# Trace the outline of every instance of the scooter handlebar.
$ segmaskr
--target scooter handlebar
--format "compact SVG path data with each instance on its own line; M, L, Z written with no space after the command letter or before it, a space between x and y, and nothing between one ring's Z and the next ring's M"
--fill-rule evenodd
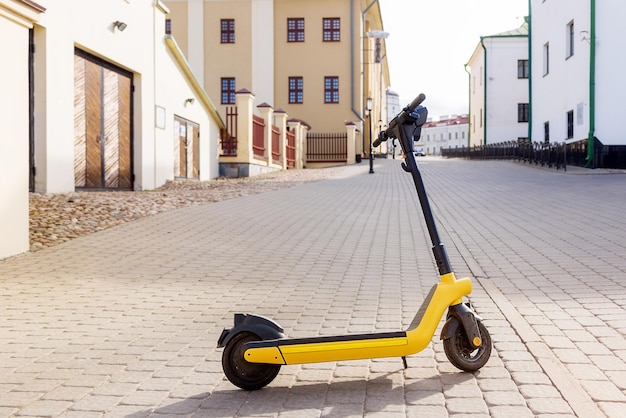
M421 93L404 109L409 111L410 112L414 111L425 99L426 98L425 94Z
M373 142L372 147L376 148L377 147L383 142L387 141L388 138L387 137L386 131L381 131L379 134L378 138Z

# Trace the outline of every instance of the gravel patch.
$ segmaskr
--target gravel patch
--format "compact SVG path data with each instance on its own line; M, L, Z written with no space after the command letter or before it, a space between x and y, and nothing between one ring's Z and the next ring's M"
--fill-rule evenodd
M332 167L317 169L289 169L247 178L231 179L222 178L208 181L183 180L169 181L163 186L153 191L79 191L70 193L52 194L30 193L29 200L30 250L35 251L52 246L124 223L133 221L162 212L194 205L201 205L295 186L297 184L331 178L339 174L342 167Z

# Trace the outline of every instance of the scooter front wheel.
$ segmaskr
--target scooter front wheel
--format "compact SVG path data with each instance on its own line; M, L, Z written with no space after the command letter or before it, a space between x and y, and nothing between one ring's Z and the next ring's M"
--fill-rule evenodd
M225 374L229 381L239 388L246 390L255 390L260 389L270 383L277 375L280 369L280 365L257 363L250 363L245 360L244 355L246 349L245 344L251 341L258 341L262 339L255 334L250 332L240 332L231 339L227 344L224 349L222 357L222 366Z
M444 349L446 355L450 362L456 367L464 371L471 372L477 371L485 365L489 359L492 347L492 343L490 335L486 328L479 320L478 325L481 338L481 343L480 347L476 348L471 345L464 329L460 324L456 329L453 335L443 341Z

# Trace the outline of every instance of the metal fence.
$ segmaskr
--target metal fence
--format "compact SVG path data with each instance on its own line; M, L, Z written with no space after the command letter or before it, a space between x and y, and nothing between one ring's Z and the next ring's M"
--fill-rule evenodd
M222 156L237 156L237 107L226 107L226 120L225 122L226 128L221 131L221 142Z
M524 140L512 141L468 147L448 148L442 149L442 156L454 158L481 159L504 159L520 161L526 163L566 170L567 152L567 147L566 143L541 143Z
M306 140L306 162L345 162L347 158L347 133L308 133Z

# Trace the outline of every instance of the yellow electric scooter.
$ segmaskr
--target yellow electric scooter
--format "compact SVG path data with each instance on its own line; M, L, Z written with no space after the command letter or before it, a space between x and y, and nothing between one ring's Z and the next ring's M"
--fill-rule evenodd
M447 309L447 316L441 335L447 357L454 366L464 371L473 372L484 366L490 357L492 345L490 336L481 319L461 298L471 293L472 286L470 278L457 279L451 269L446 250L440 241L435 222L413 151L414 140L419 139L421 128L427 118L427 109L420 105L426 97L421 93L391 121L389 128L381 133L374 143L373 148L389 138L399 138L405 157L402 168L412 175L430 237L433 245L432 249L440 275L440 281L433 286L410 325L406 331L290 339L285 337L282 327L270 319L252 314L235 314L233 329L224 329L218 341L218 347L223 347L222 364L225 375L234 385L246 390L260 389L271 382L279 372L281 365L285 365L389 357L402 357L406 369L406 357L422 350L429 344L444 313Z

